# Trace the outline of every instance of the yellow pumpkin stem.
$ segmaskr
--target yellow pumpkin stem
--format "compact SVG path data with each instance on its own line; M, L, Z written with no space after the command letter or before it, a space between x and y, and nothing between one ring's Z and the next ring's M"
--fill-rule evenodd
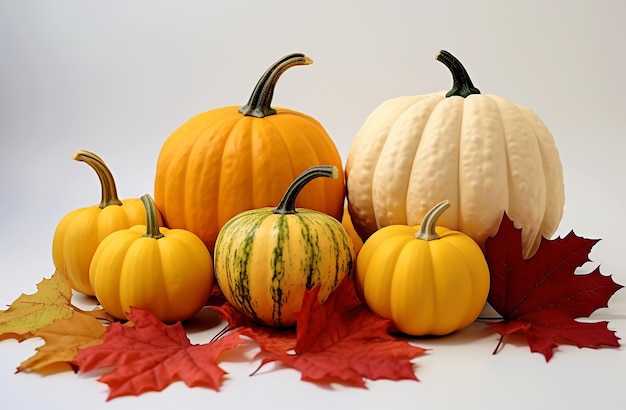
M287 189L280 203L272 212L275 214L295 214L296 212L295 205L297 197L300 192L308 182L318 177L329 177L335 179L338 177L338 169L336 166L322 165L321 165L308 168L293 181Z
M141 236L155 239L159 239L164 237L160 230L158 219L156 206L153 199L149 194L146 194L140 197L142 201L146 210L146 233Z
M122 205L122 202L118 198L116 186L113 176L109 169L101 158L94 153L84 150L77 150L71 159L87 163L97 173L101 186L101 201L99 207L104 208L110 205Z
M433 207L425 216L420 227L419 231L415 234L415 238L425 240L436 240L440 238L436 231L436 223L439 218L448 207L449 209L450 203L448 200L444 200Z
M446 97L456 96L460 96L464 98L472 94L480 94L480 90L474 86L466 70L459 60L446 50L440 50L436 57L436 60L441 62L448 67L453 77L453 87L446 95Z
M285 56L276 62L270 67L266 71L257 83L248 102L237 111L246 116L250 116L260 118L275 114L276 110L271 108L271 104L275 87L280 76L288 69L297 65L306 65L310 64L314 61L307 56L301 53L294 53Z

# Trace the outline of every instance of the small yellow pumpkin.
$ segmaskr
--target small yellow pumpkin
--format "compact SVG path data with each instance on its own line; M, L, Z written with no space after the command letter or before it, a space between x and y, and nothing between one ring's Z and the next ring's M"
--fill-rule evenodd
M111 172L102 159L94 153L84 150L77 150L71 159L87 163L96 173L100 181L101 189L101 201L99 205L81 208L71 211L61 219L54 233L52 244L52 255L54 266L60 271L66 274L73 289L90 296L94 295L89 279L89 267L94 253L98 245L109 233L145 222L145 213L143 204L139 198L134 198L122 200L118 199L116 184Z
M350 236L339 221L333 217L317 211L295 207L297 196L307 183L317 177L337 177L337 168L333 166L314 166L305 171L290 185L278 206L274 208L269 207L245 211L230 219L219 232L215 248L215 273L217 282L226 299L241 312L256 321L275 327L287 327L295 324L295 313L300 310L305 290L320 284L318 300L324 302L346 275L352 275L355 253Z
M397 224L416 225L432 204L449 198L453 207L441 218L440 225L466 233L482 246L485 240L496 233L504 211L522 229L523 255L528 258L536 251L542 236L549 238L556 230L562 217L565 196L562 166L554 139L545 124L529 109L493 94L482 94L473 85L464 67L454 56L442 49L436 59L445 64L452 73L454 83L451 91L393 98L382 103L370 114L355 137L346 162L345 170L350 214L356 230L364 240L382 226Z
M340 176L334 180L317 180L307 186L298 199L298 206L326 213L341 220L345 196L342 160L334 143L321 124L311 116L286 108L273 108L271 104L277 82L281 75L291 67L311 64L312 60L304 54L294 53L281 58L266 71L258 82L247 104L242 107L230 106L213 109L197 115L182 125L166 139L159 154L155 176L154 197L168 227L190 230L201 237L212 253L219 230L228 220L244 210L275 206L290 183L302 172L313 165L324 164L337 166Z
M138 225L111 233L100 244L96 250L90 267L89 276L96 297L105 310L116 318L125 319L131 307L147 309L163 322L174 322L188 319L200 310L208 299L214 282L212 258L208 250L200 238L191 232L179 229L159 228L157 210L151 197L146 194L141 199L145 212L145 225Z
M427 213L421 225L416 226L396 225L387 226L377 231L366 240L358 255L356 266L357 289L372 311L391 320L401 332L414 336L433 335L444 335L468 326L478 317L486 302L490 285L489 269L481 249L470 237L460 232L437 226L436 221L450 205L447 200L438 204Z

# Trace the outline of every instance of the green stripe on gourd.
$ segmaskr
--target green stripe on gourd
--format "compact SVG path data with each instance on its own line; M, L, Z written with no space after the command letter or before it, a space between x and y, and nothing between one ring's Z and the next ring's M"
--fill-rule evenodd
M255 310L249 294L249 278L248 276L250 259L254 237L253 235L245 235L241 236L243 230L241 228L246 226L246 232L254 233L263 220L259 215L248 211L240 214L238 218L231 219L223 228L224 231L232 231L230 235L223 237L223 243L221 247L215 249L214 256L216 265L218 258L222 259L222 253L224 253L226 258L230 261L235 269L229 269L224 271L226 272L225 281L218 280L218 284L223 291L228 290L236 300L231 302L249 315L255 316ZM259 318L253 317L256 321Z
M288 188L280 204L275 208L263 208L243 212L232 219L220 230L215 247L215 274L218 284L227 300L242 313L254 320L276 327L286 327L295 324L295 312L299 310L304 292L317 285L321 286L319 294L320 301L324 301L338 285L343 277L351 274L355 258L354 249L349 235L338 220L326 214L306 209L295 209L297 194L312 180L319 177L337 177L336 167L318 166L304 171Z

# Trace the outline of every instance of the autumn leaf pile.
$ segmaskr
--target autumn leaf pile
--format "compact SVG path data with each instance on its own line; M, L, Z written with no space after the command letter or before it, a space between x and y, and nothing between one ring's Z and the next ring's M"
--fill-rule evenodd
M201 344L191 344L183 324L164 324L146 310L133 309L126 323L115 321L99 307L85 312L72 304L72 292L66 277L58 272L38 283L36 294L19 296L6 310L0 312L0 340L11 338L21 341L30 338L41 338L44 343L36 352L17 367L17 372L49 373L64 370L84 372L100 371L98 380L110 386L109 398L162 390L172 383L180 380L189 386L220 390L226 372L220 365L225 352L246 344L254 344L259 350L249 376L261 377L257 371L272 362L279 362L300 372L302 380L313 382L334 382L356 387L367 387L366 380L388 379L417 381L413 360L426 353L426 349L415 346L419 339L410 340L395 333L391 322L372 313L356 294L353 279L345 279L327 301L321 304L317 301L317 286L306 293L294 329L280 330L259 325L239 313L216 292L205 308L215 310L226 326L213 339ZM575 271L589 261L588 255L597 241L576 236L573 232L562 238L543 240L536 254L530 259L522 259L521 233L505 214L497 234L486 242L485 255L491 272L491 288L488 301L502 319L486 324L501 336L494 353L501 351L507 335L520 332L526 336L530 350L542 354L549 362L560 342L590 348L619 347L619 339L606 322L581 322L599 308L607 307L609 299L622 287L597 268L585 275Z

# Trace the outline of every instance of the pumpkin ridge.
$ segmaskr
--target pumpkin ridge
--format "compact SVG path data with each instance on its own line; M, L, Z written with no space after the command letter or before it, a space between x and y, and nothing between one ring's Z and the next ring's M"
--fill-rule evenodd
M533 148L521 145L512 145L511 133L523 127L507 126L505 130L505 142L507 158L507 165L509 180L509 204L505 210L511 219L522 226L523 248L523 255L529 256L536 239L540 234L539 230L545 213L546 199L546 179L538 141L534 138L535 134L528 137L528 142L533 144ZM511 123L513 120L526 122L526 118L517 106L497 96L491 96L498 106L504 123L506 117ZM518 147L526 153L520 154L512 152L512 147ZM512 169L525 169L524 173L516 172ZM513 160L519 157L518 161L514 165ZM520 167L519 162L526 165ZM536 164L542 163L541 168ZM518 142L519 136L514 140ZM509 113L504 109L509 108ZM537 210L539 205L542 210ZM528 211L529 207L533 212Z
M461 250L458 248L456 243L445 243L443 247L447 248L445 252L449 253L450 257L464 262L457 264L457 270L453 271L454 276L453 281L465 283L463 289L466 295L474 295L474 287L472 281L472 276L468 269L469 262ZM444 328L443 333L450 333L456 329L464 328L472 322L467 319L469 317L473 318L477 317L480 312L475 312L471 310L471 299L469 298L461 303L459 300L458 314L448 324L449 328Z
M411 237L397 244L399 248L394 259L391 284L390 288L391 294L389 298L391 314L391 318L396 324L402 321L400 316L405 309L404 306L392 302L395 300L401 300L406 299L405 293L411 289L411 286L406 284L410 281L405 275L417 276L422 274L422 272L413 271L407 273L405 266L415 266L414 258L420 261L419 265L427 274L423 276L422 280L412 283L416 286L413 296L419 300L419 311L414 312L415 317L420 317L419 328L433 328L433 315L429 312L435 312L437 307L437 297L436 292L429 292L429 296L422 293L436 288L436 277L432 255L427 242ZM409 333L414 331L412 330L408 331L404 326L399 326L401 331ZM419 255L418 259L415 255ZM427 280L427 284L423 281Z
M100 263L102 251L95 251L89 271L89 278L94 291L94 295L106 311L116 317L124 317L124 308L121 299L121 283L120 279L123 269L123 260L117 260L120 258L110 258L108 265L109 269L104 274L100 273ZM109 248L109 255L114 255L120 253L132 243L141 233L135 231L131 229L114 232L102 241L102 249Z
M212 131L211 137L205 139L212 142L211 153L215 152L219 155L210 155L216 159L214 163L209 163L203 158L199 175L187 176L185 180L194 185L193 190L196 194L196 200L206 199L206 203L214 207L214 212L210 235L215 236L219 231L219 227L237 213L249 208L250 204L240 204L236 207L231 207L230 203L235 200L235 195L240 201L244 199L231 193L236 190L247 190L251 187L242 188L242 184L250 181L250 174L243 178L238 178L231 173L224 170L225 165L230 163L232 167L238 167L245 152L239 148L239 141L235 142L238 148L233 150L229 149L234 139L233 135L243 135L247 136L253 124L245 118L237 117L235 112L228 123L226 117L222 121L218 121ZM215 192L214 189L206 190L209 179L213 179L211 186L217 186L217 201L210 197L202 198L207 196L207 191ZM189 206L192 210L197 209L197 205L190 202ZM197 189L198 185L206 188L201 190ZM194 217L193 220L199 221L203 219ZM223 206L226 201L229 206ZM215 145L219 140L219 147ZM253 157L252 151L249 157ZM213 178L207 178L210 174ZM251 150L252 145L248 144ZM198 158L196 155L191 157ZM227 176L231 179L226 180Z
M462 185L460 182L462 177L461 160L461 156L463 151L462 146L464 126L468 124L464 121L465 115L465 104L461 104L461 110L459 130L457 138L459 139L456 152L457 173L456 199L454 204L457 209L456 212L456 219L454 224L447 224L452 229L459 229L464 209L464 205L462 199Z
M523 119L524 123L527 124L527 128L532 135L531 139L536 145L536 151L542 165L544 164L543 152L542 152L537 133L535 129L531 124L526 114L519 105L515 104L513 106L520 117L520 119ZM545 182L546 180L545 167L542 166L541 168L537 167L541 172L542 177L540 181ZM545 206L546 202L545 197L543 202L544 206L543 212L540 212L541 216L545 214ZM544 185L542 192L548 194L547 190ZM540 227L540 224L536 225ZM541 219L543 220L543 216Z
M130 287L136 292L128 293L135 301L143 299L143 304L134 306L127 300L124 304L126 313L129 313L131 307L143 308L149 310L164 322L172 322L171 304L168 295L164 261L166 257L163 246L171 245L171 241L166 240L164 241L156 238L142 237L141 240L134 241L130 246L124 259L127 264L129 259L135 263L142 260L139 264L144 271L154 273L159 272L159 276L151 275L145 275L150 277L151 281L139 280L138 275L133 275L135 280ZM147 246L141 242L146 242L151 244ZM141 256L134 257L133 254L140 254ZM147 265L146 261L151 261Z
M420 130L409 138L404 138L404 125L423 124L418 118L429 118L438 102L433 98L416 98L410 105L406 107L395 117L388 130L383 149L377 160L372 177L372 194L376 199L377 206L374 206L374 215L377 228L388 224L390 214L397 218L394 223L406 223L409 218L407 214L407 203L410 199L411 193L410 189L411 179L415 177L413 169L415 165L415 160L426 126L422 125ZM381 212L381 207L387 211ZM406 160L402 160L406 156Z
M285 139L288 138L276 125L273 120L273 117L267 117L263 123L263 127L266 128L271 127L271 132L263 131L276 137L271 142L275 144L280 143L283 149L283 152L288 153L290 152L289 145ZM280 161L285 164L285 168L289 170L284 172L289 174L291 179L295 179L299 172L295 166L292 158L289 154L284 156L274 158L275 161ZM273 204L265 203L263 204L259 203L255 203L252 207L263 207L270 206ZM280 189L284 191L288 187L284 186ZM253 158L253 164L257 164L256 163ZM257 123L257 127L261 125Z
M178 161L174 160L179 158L188 157L190 152L193 147L195 142L199 139L201 134L194 135L189 129L184 133L178 128L164 144L166 148L170 145L174 145L181 146L178 140L184 140L186 149L184 150L180 148L173 153L166 150L162 150L157 161L157 168L156 172L162 176L164 180L173 182L176 187L179 178L169 178L173 172L182 174L186 178L189 166L188 161ZM183 208L183 213L186 212L184 203L180 201L175 202L161 201L162 194L160 185L155 183L154 192L155 202L163 214L163 218L166 225L175 225L182 228L186 228L186 226L182 226L176 221L172 221L171 215L179 215L178 209L172 210L169 205L174 205ZM191 134L192 141L187 141L187 134ZM196 117L202 117L204 113L196 116L187 122L193 121ZM183 186L183 193L187 189ZM165 153L170 154L165 158ZM177 169L182 166L182 170ZM162 189L166 190L165 185ZM177 166L171 165L176 164Z
M412 225L421 224L421 217L429 210L433 203L448 199L454 204L452 212L444 214L442 221L453 227L458 223L458 213L460 189L458 181L460 169L458 154L461 141L457 131L462 127L463 117L463 104L464 100L458 97L445 98L439 95L421 99L427 102L425 113L426 120L415 120L422 126L415 148L415 152L410 163L410 170L406 186L399 191L404 200L405 209L404 214L405 219L395 219L387 220L383 226L396 223ZM397 195L395 191L389 191L388 196L393 198ZM446 152L453 146L455 147L454 152ZM409 135L413 137L417 132L411 131ZM449 113L452 109L456 110L453 115ZM457 179L448 183L453 176ZM376 202L382 201L376 196ZM439 189L431 189L434 185ZM447 181L442 181L442 175Z
M459 177L458 223L454 226L447 227L467 233L471 232L474 239L479 242L483 241L489 236L495 233L494 219L506 209L510 200L509 173L509 163L506 150L506 143L503 136L505 123L497 103L489 95L468 96L464 101L464 116L463 133L459 135L460 140L458 161L459 165Z
M505 212L510 209L511 197L510 186L511 188L511 175L512 171L511 166L509 152L510 148L507 142L507 135L506 130L503 132L504 138L504 157L506 164L507 185L506 183L507 191L507 202L504 207ZM494 104L498 111L500 120L503 129L505 128L502 111L502 108L498 102L492 99L491 96L486 96L492 100L493 100Z
M547 186L555 186L563 183L563 175L562 168L553 166L554 163L560 163L560 156L553 143L553 139L547 127L531 110L526 107L518 105L518 108L529 124L537 140ZM540 233L532 247L531 253L534 254L539 245L542 236L549 238L554 234L563 215L564 197L564 191L559 191L546 189L546 204L543 219L538 233Z

